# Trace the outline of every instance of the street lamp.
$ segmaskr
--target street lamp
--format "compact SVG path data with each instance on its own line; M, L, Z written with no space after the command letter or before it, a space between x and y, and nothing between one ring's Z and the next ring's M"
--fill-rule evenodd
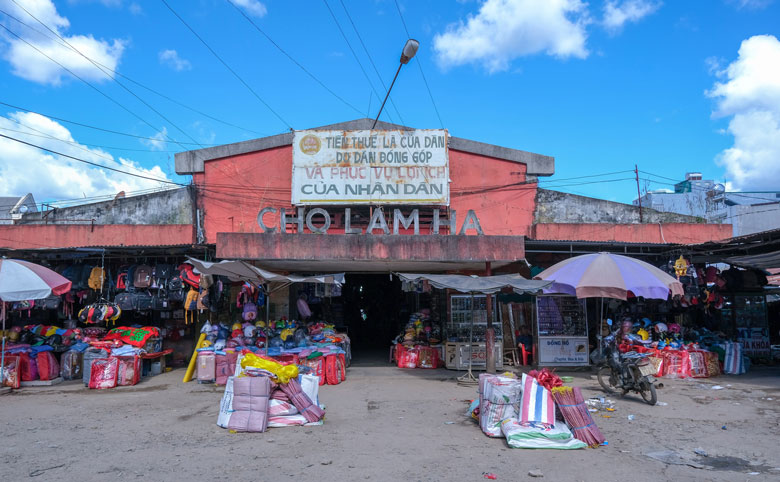
M414 39L408 39L402 51L399 66L384 99L372 126L372 131L376 125L387 100L399 73L400 73L401 67L409 62L416 54L419 47L419 42Z

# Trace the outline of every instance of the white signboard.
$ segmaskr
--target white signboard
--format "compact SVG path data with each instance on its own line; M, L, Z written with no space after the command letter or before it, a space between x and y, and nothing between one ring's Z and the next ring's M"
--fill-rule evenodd
M449 196L448 134L446 130L382 131L372 130L350 131L337 130L330 131L294 131L293 146L292 205L370 204L424 204L449 205Z
M539 337L539 364L548 366L583 365L588 365L589 356L588 343L588 337Z

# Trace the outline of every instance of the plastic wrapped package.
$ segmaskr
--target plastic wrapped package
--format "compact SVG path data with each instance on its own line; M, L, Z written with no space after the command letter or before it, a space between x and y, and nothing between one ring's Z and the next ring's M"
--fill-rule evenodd
M522 378L522 401L519 412L520 423L525 424L544 427L552 427L555 423L555 406L551 392L538 383L536 379L523 373Z
M81 379L82 375L83 353L74 350L70 350L64 353L61 358L61 375L64 380L74 380Z
M572 433L565 423L561 422L556 422L553 427L533 427L525 425L515 418L508 418L501 423L501 430L509 446L515 448L522 448L539 449L543 448L556 449L578 449L585 448L588 446L583 442L574 438Z
M297 378L298 374L298 369L297 365L282 365L272 360L261 357L250 352L244 352L241 358L240 365L243 370L249 367L262 369L271 372L279 383L287 383L292 378Z
M198 383L214 383L216 380L216 359L214 351L199 351L197 357L197 379Z
M282 400L270 399L268 406L268 413L269 417L295 415L299 413L296 407L289 402L281 401Z
M14 388L14 389L19 388L21 379L19 370L20 366L20 356L7 355L5 358L2 376L2 380L0 380L0 386Z
M107 389L116 387L117 381L119 361L117 358L112 357L105 359L96 359L92 361L90 375L89 388L94 389Z
M136 384L140 381L141 367L141 359L137 356L129 356L125 357L117 357L119 365L118 364L117 385L120 386L131 386Z
M84 384L88 386L91 378L91 367L93 362L97 359L104 359L109 357L108 351L100 348L87 348L83 354L83 360L82 379Z
M517 416L522 398L522 385L518 379L482 373L479 378L480 403L479 414L480 427L485 434L490 437L502 437L501 421Z
M59 364L54 354L48 351L38 353L38 368L40 380L45 381L53 380L59 376L60 370Z

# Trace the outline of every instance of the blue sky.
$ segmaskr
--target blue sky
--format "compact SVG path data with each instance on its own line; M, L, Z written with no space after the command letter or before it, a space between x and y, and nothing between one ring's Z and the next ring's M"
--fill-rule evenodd
M447 128L452 135L556 157L556 174L541 185L628 203L637 196L630 172L587 178L581 177L640 168L641 190L669 188L671 181L647 173L681 180L686 171L700 171L736 190L780 190L780 0L650 1L509 0L416 2L397 0L410 33L421 45L417 58L403 68L382 119L421 128ZM244 87L160 1L89 0L51 1L0 0L0 8L39 31L35 32L0 12L0 101L49 115L155 140L106 133L42 117L0 104L0 133L96 163L178 182L189 181L173 172L173 152L203 145L221 144L374 115L396 68L400 51L407 37L394 0L360 1L336 0L300 2L233 0L268 36L343 101L335 97L282 53L225 0L169 1L171 6L263 100ZM34 193L39 202L155 189L160 183L101 170L0 137L0 195ZM241 128L229 126L168 101L115 74L111 74L159 113L155 112L83 58L62 46L22 6L87 56L129 78L193 108ZM77 80L14 35L50 54L106 95ZM345 5L378 71L379 79L345 11ZM440 123L418 67L422 66L441 118ZM345 42L326 5L332 10L350 43ZM353 56L350 45L360 60L376 93Z

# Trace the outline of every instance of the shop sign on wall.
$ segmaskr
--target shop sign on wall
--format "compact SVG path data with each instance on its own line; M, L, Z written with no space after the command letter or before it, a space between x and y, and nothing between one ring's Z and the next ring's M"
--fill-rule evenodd
M539 337L539 365L588 365L588 360L589 354L587 337Z
M383 131L373 130L343 131L306 130L294 132L293 143L292 205L397 204L422 204L449 205L449 195L448 134L446 130Z
M738 328L737 339L742 345L742 350L745 355L757 357L769 357L771 353L770 338L767 328Z

